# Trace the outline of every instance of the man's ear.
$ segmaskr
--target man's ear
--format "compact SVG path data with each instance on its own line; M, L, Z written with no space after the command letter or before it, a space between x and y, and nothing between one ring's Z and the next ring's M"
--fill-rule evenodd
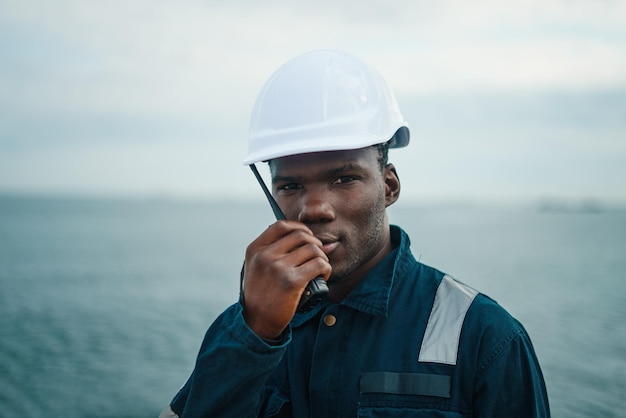
M400 182L399 177L395 168L392 163L385 166L383 173L385 184L385 199L386 207L390 206L398 200L400 193Z

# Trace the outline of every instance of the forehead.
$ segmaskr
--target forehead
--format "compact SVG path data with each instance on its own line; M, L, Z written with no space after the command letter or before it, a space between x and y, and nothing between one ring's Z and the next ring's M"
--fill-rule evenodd
M376 147L368 147L354 150L331 151L301 154L273 159L269 162L270 168L273 174L281 174L287 172L310 172L321 171L348 166L358 167L364 169L375 169L379 167L378 157L379 153Z

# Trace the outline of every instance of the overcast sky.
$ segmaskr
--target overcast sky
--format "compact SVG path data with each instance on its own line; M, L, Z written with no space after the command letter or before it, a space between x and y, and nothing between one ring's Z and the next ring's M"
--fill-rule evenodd
M393 151L391 157L401 176L405 199L445 199L468 198L506 199L558 197L626 200L626 1L621 0L419 1L305 1L257 2L250 0L211 1L117 0L96 1L76 0L0 0L0 192L28 192L142 195L245 196L260 193L249 170L241 164L246 148L248 119L254 99L265 79L283 62L304 51L321 48L345 49L372 63L387 78L410 125L412 137L409 148Z

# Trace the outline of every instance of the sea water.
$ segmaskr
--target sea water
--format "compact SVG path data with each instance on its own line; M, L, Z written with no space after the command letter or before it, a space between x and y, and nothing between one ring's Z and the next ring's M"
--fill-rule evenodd
M0 196L0 417L155 417L190 375L202 337L215 316L238 298L239 276L246 245L272 222L272 215L261 196L257 202L154 199L93 199ZM491 296L525 324L533 340L545 376L554 417L622 417L626 377L626 210L541 210L533 206L513 207L397 204L390 209L390 221L403 227L411 236L413 255Z

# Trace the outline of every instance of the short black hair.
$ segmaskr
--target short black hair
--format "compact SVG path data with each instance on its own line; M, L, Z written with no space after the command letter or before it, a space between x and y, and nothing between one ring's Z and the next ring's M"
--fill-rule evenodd
M381 170L385 168L387 166L388 162L388 156L389 144L390 143L386 142L384 143L380 143L373 146L377 148L379 154L378 158L378 162L379 162Z

